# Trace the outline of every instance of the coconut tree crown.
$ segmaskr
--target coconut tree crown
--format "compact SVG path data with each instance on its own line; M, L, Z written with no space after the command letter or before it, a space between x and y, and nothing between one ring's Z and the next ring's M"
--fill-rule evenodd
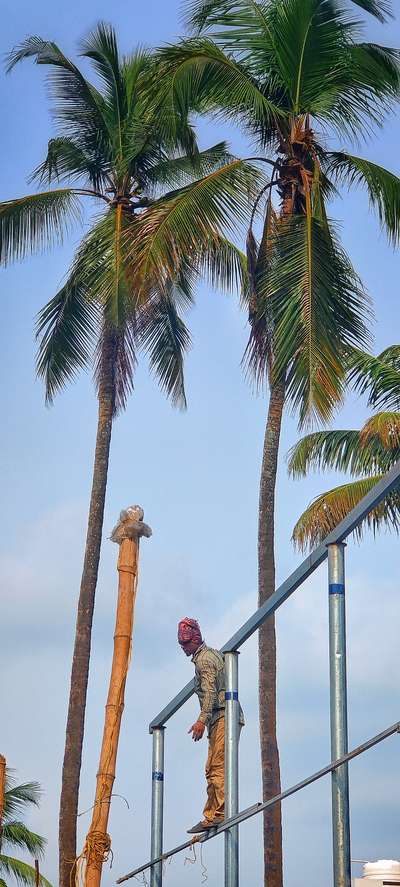
M258 378L285 379L286 395L299 414L301 424L315 418L326 420L343 395L346 356L353 347L365 347L370 309L367 295L345 252L327 209L329 200L342 187L364 186L392 243L398 243L400 231L400 179L378 165L352 154L329 147L333 137L365 140L397 103L400 92L400 51L361 40L361 24L354 19L355 5L385 21L392 8L388 2L341 3L335 0L202 0L188 4L188 24L195 36L161 52L167 94L183 114L192 108L235 119L257 147L259 156L270 170L269 184L260 193L253 214L264 208L262 233L257 239L251 229L248 240L248 254L253 296L250 300L251 337L246 359Z
M232 157L224 141L200 152L187 115L176 113L162 119L146 100L143 88L154 66L150 54L143 49L121 58L113 28L101 22L80 46L80 55L91 62L97 85L90 82L56 44L32 36L9 54L8 70L27 57L51 69L48 76L56 134L50 141L46 158L33 173L32 180L50 189L0 205L0 259L5 263L60 240L79 217L83 197L92 200L97 212L88 233L80 244L65 284L39 315L37 331L40 338L38 371L45 381L48 400L96 355L96 378L101 383L104 351L112 351L114 368L115 410L124 405L133 382L137 346L145 349L163 388L177 404L184 404L183 354L191 339L179 312L193 300L192 284L203 270L222 285L241 286L245 272L243 257L225 236L235 215L245 217L249 198L261 180L257 169Z

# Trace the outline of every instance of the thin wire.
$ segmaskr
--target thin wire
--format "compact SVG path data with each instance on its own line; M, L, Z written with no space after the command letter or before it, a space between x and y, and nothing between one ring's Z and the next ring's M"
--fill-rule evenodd
M128 809L131 809L128 801L125 797L121 795L116 793L112 793L109 797L102 800L97 801L89 808L77 814L77 818L78 818L92 811L94 807L100 804L108 802L112 797L118 797L124 800L126 804Z
M202 871L201 873L202 875L202 882L200 883L205 884L208 880L208 871L203 859L203 844L200 843L200 863Z
M191 844L190 851L193 855L193 859L189 856L185 856L184 863L184 865L189 864L194 865L197 861L195 846L194 844Z

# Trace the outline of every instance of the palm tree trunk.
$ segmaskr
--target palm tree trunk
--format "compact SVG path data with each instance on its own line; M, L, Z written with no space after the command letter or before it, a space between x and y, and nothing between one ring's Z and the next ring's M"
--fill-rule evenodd
M98 421L92 485L83 569L79 596L71 676L62 777L59 823L59 867L60 887L71 887L71 876L76 857L76 829L85 714L91 644L91 635L102 534L110 448L115 399L114 367L115 349L113 337L104 335L102 345L98 399Z
M280 435L285 394L285 382L276 382L271 385L270 400L265 435L260 485L259 508L258 563L259 607L275 592L274 518L275 520L275 492ZM259 710L263 799L266 800L281 792L279 755L276 730L276 650L275 617L271 616L264 624L259 632ZM281 822L281 805L276 805L264 813L264 879L265 887L283 887L282 827Z

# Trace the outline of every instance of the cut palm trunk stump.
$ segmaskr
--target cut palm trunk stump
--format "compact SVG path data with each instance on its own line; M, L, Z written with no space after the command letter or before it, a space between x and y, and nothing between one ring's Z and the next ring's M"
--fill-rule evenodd
M116 762L120 727L124 703L125 684L130 661L134 612L138 574L139 541L142 536L151 537L151 530L143 521L144 511L138 506L133 506L121 512L119 522L111 534L111 540L117 543L120 547L118 562L119 582L113 657L109 689L105 712L105 720L92 820L80 861L86 861L85 878L85 887L99 887L101 879L102 867L107 858L111 848L111 840L107 830L112 792L115 776Z

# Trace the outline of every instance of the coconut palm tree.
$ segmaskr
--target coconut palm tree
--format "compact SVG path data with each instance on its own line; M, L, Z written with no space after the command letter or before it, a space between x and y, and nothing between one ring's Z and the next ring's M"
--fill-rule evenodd
M400 180L387 170L348 151L331 149L333 137L350 141L368 137L398 99L400 88L399 52L360 40L360 27L351 14L355 4L332 0L190 0L188 21L193 37L161 51L164 108L178 107L183 114L190 109L213 114L240 125L255 147L256 155L270 170L269 182L260 192L254 206L254 220L262 209L259 237L249 228L248 255L251 284L249 303L250 338L245 360L259 382L268 381L270 393L262 462L259 503L258 561L259 605L269 599L275 588L274 527L276 476L284 404L293 406L302 425L316 418L326 421L342 397L347 355L354 346L364 348L367 337L368 302L361 283L343 249L327 208L329 199L342 187L364 186L391 241L398 241L400 229ZM274 617L270 617L259 633L259 688L262 771L264 800L280 792L279 758L276 734L276 646ZM270 887L282 887L281 809L276 804L264 817L265 882ZM356 5L384 21L391 4L377 0L355 0Z
M312 470L335 470L349 473L355 480L332 489L318 496L301 515L294 528L293 541L303 551L320 543L325 537L360 501L400 458L400 347L392 346L376 357L358 353L353 358L353 366L350 376L357 388L363 392L369 390L368 405L385 407L367 420L361 430L342 430L322 431L307 435L294 446L289 454L288 470L292 477L304 477ZM366 528L372 528L375 533L381 526L400 532L400 492L396 489L376 508L371 511L354 533L360 538Z
M193 285L200 273L206 272L214 283L239 286L244 274L245 259L225 236L230 225L244 215L261 178L257 170L230 155L224 142L200 153L193 128L179 111L173 111L160 127L158 114L145 103L143 91L152 63L148 53L141 50L121 58L113 28L101 23L80 46L80 55L92 64L97 85L89 81L56 44L31 36L10 54L8 69L30 57L38 64L48 66L56 133L49 143L47 155L32 177L42 188L36 193L0 204L0 260L20 259L62 238L79 216L81 202L85 198L96 208L63 286L39 314L37 332L40 340L37 364L38 373L44 380L48 402L81 369L93 363L98 402L98 424L85 553L78 605L65 745L60 812L60 886L69 887L71 867L76 857L76 823L93 614L100 552L112 426L117 412L124 408L133 383L137 349L144 349L163 389L177 405L185 405L182 358L191 338L180 313L193 299Z
M37 884L37 874L33 866L19 859L4 853L4 849L23 850L38 860L43 857L46 840L29 829L19 817L31 805L38 806L40 801L41 789L38 783L34 782L18 785L7 769L6 774L6 788L4 796L4 810L0 840L0 887L11 887L12 882L16 881L19 885L27 885L33 887ZM39 884L43 887L51 887L49 881L39 874Z

